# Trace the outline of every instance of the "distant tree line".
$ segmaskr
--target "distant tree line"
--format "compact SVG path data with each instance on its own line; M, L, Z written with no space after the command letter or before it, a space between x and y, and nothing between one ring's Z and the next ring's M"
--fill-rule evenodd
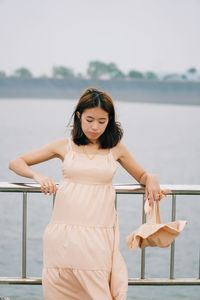
M130 70L126 73L119 69L117 65L113 62L109 63L102 62L102 61L95 60L90 62L85 74L80 73L76 74L73 69L65 66L53 66L50 77L44 74L38 77L35 77L29 69L24 67L19 68L15 70L12 74L8 76L4 70L0 70L0 78L21 78L26 79L35 78L46 78L67 79L75 78L106 79L110 80L113 79L121 79L128 80L126 79L153 80L200 80L200 75L197 69L193 67L189 68L184 74L173 73L162 75L157 74L153 71L143 72L133 69Z

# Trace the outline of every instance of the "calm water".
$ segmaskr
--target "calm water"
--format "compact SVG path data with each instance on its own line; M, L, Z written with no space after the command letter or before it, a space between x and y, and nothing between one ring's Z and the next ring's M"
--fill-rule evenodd
M116 102L117 115L124 128L124 142L135 157L145 169L158 175L161 183L166 184L200 184L200 136L199 132L200 124L200 106L185 106L150 104L141 104ZM8 170L8 162L20 154L27 152L53 140L69 134L65 129L76 102L71 100L0 100L0 181L16 182L31 181L16 175ZM21 215L22 203L20 194L0 193L0 276L19 276L21 271ZM199 231L200 198L190 196L180 196L177 200L177 219L186 219L188 224L181 236L177 238L176 247L175 277L197 277L198 272ZM41 276L42 264L42 233L51 215L52 205L51 197L32 193L29 197L28 208L28 276ZM133 252L127 249L125 242L126 235L141 224L141 196L128 196L119 196L118 206L120 221L121 243L121 251L125 258L128 267L129 277L140 277L140 250ZM128 299L155 300L181 299L194 300L200 299L200 287L144 287L129 287ZM146 276L161 277L167 277L169 273L169 249L149 248L146 252ZM6 296L12 299L42 300L42 286L0 286L0 296ZM61 174L61 162L56 159L33 167L59 182ZM163 223L170 220L171 197L167 197L161 204L161 211ZM117 173L114 179L114 183L134 183L133 179L119 166Z

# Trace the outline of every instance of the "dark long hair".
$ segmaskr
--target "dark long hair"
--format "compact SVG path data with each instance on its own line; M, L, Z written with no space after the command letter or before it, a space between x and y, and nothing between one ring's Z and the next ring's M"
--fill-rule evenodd
M120 141L123 135L123 131L120 123L115 121L115 111L113 102L110 96L106 93L93 88L87 88L81 96L75 109L72 115L71 120L73 117L73 127L71 131L72 138L75 144L80 145L86 145L90 143L89 139L85 135L83 131L82 131L80 118L76 115L79 111L80 117L85 110L90 108L99 107L108 113L109 120L106 128L103 134L99 138L99 142L100 148L105 149L111 148L117 145Z

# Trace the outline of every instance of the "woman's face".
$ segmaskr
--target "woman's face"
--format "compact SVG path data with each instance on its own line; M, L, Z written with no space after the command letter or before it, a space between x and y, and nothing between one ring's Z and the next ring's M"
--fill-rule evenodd
M99 107L97 107L93 108L85 109L81 116L81 126L84 133L89 140L94 143L97 142L98 138L103 134L106 128L109 121L109 117L107 112L101 108ZM80 117L80 115L81 114L77 113L78 117Z

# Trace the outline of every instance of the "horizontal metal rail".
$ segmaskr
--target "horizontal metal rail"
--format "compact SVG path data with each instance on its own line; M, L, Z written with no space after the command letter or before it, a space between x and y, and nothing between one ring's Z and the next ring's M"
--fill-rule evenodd
M148 278L144 279L136 278L129 278L128 283L131 287L131 285L146 286L161 286L159 285L168 286L175 286L185 285L189 286L200 285L200 279L192 278L171 279L165 278L152 278L148 279ZM41 277L29 277L25 278L13 277L0 277L0 284L5 285L41 285L42 281Z
M41 193L41 189L39 184L35 183L16 183L0 182L0 192L9 192L22 193L23 197L22 216L22 272L21 277L0 277L0 284L29 285L41 285L42 281L41 277L28 277L26 271L27 267L26 265L27 255L26 251L27 247L27 217L28 193ZM133 285L148 285L152 286L163 285L167 286L172 285L200 285L200 256L199 259L199 273L197 278L175 278L174 273L175 247L175 242L173 242L171 246L170 253L170 267L169 278L145 278L145 249L141 249L141 269L140 278L129 278L128 282L130 286ZM172 195L172 215L171 220L174 221L176 217L176 195L200 195L200 185L161 185L161 189L167 189L169 195ZM141 194L144 202L144 187L138 184L116 185L118 184L114 185L116 190L116 194ZM142 222L145 223L145 217L144 210L142 210ZM53 195L53 202L55 198Z
M18 192L41 193L41 189L39 184L35 183L16 183L0 182L0 192ZM184 195L200 195L200 185L173 185L161 184L161 189L168 189L169 193L167 194ZM138 184L115 184L114 186L116 190L117 194L144 194L144 188L142 185Z

